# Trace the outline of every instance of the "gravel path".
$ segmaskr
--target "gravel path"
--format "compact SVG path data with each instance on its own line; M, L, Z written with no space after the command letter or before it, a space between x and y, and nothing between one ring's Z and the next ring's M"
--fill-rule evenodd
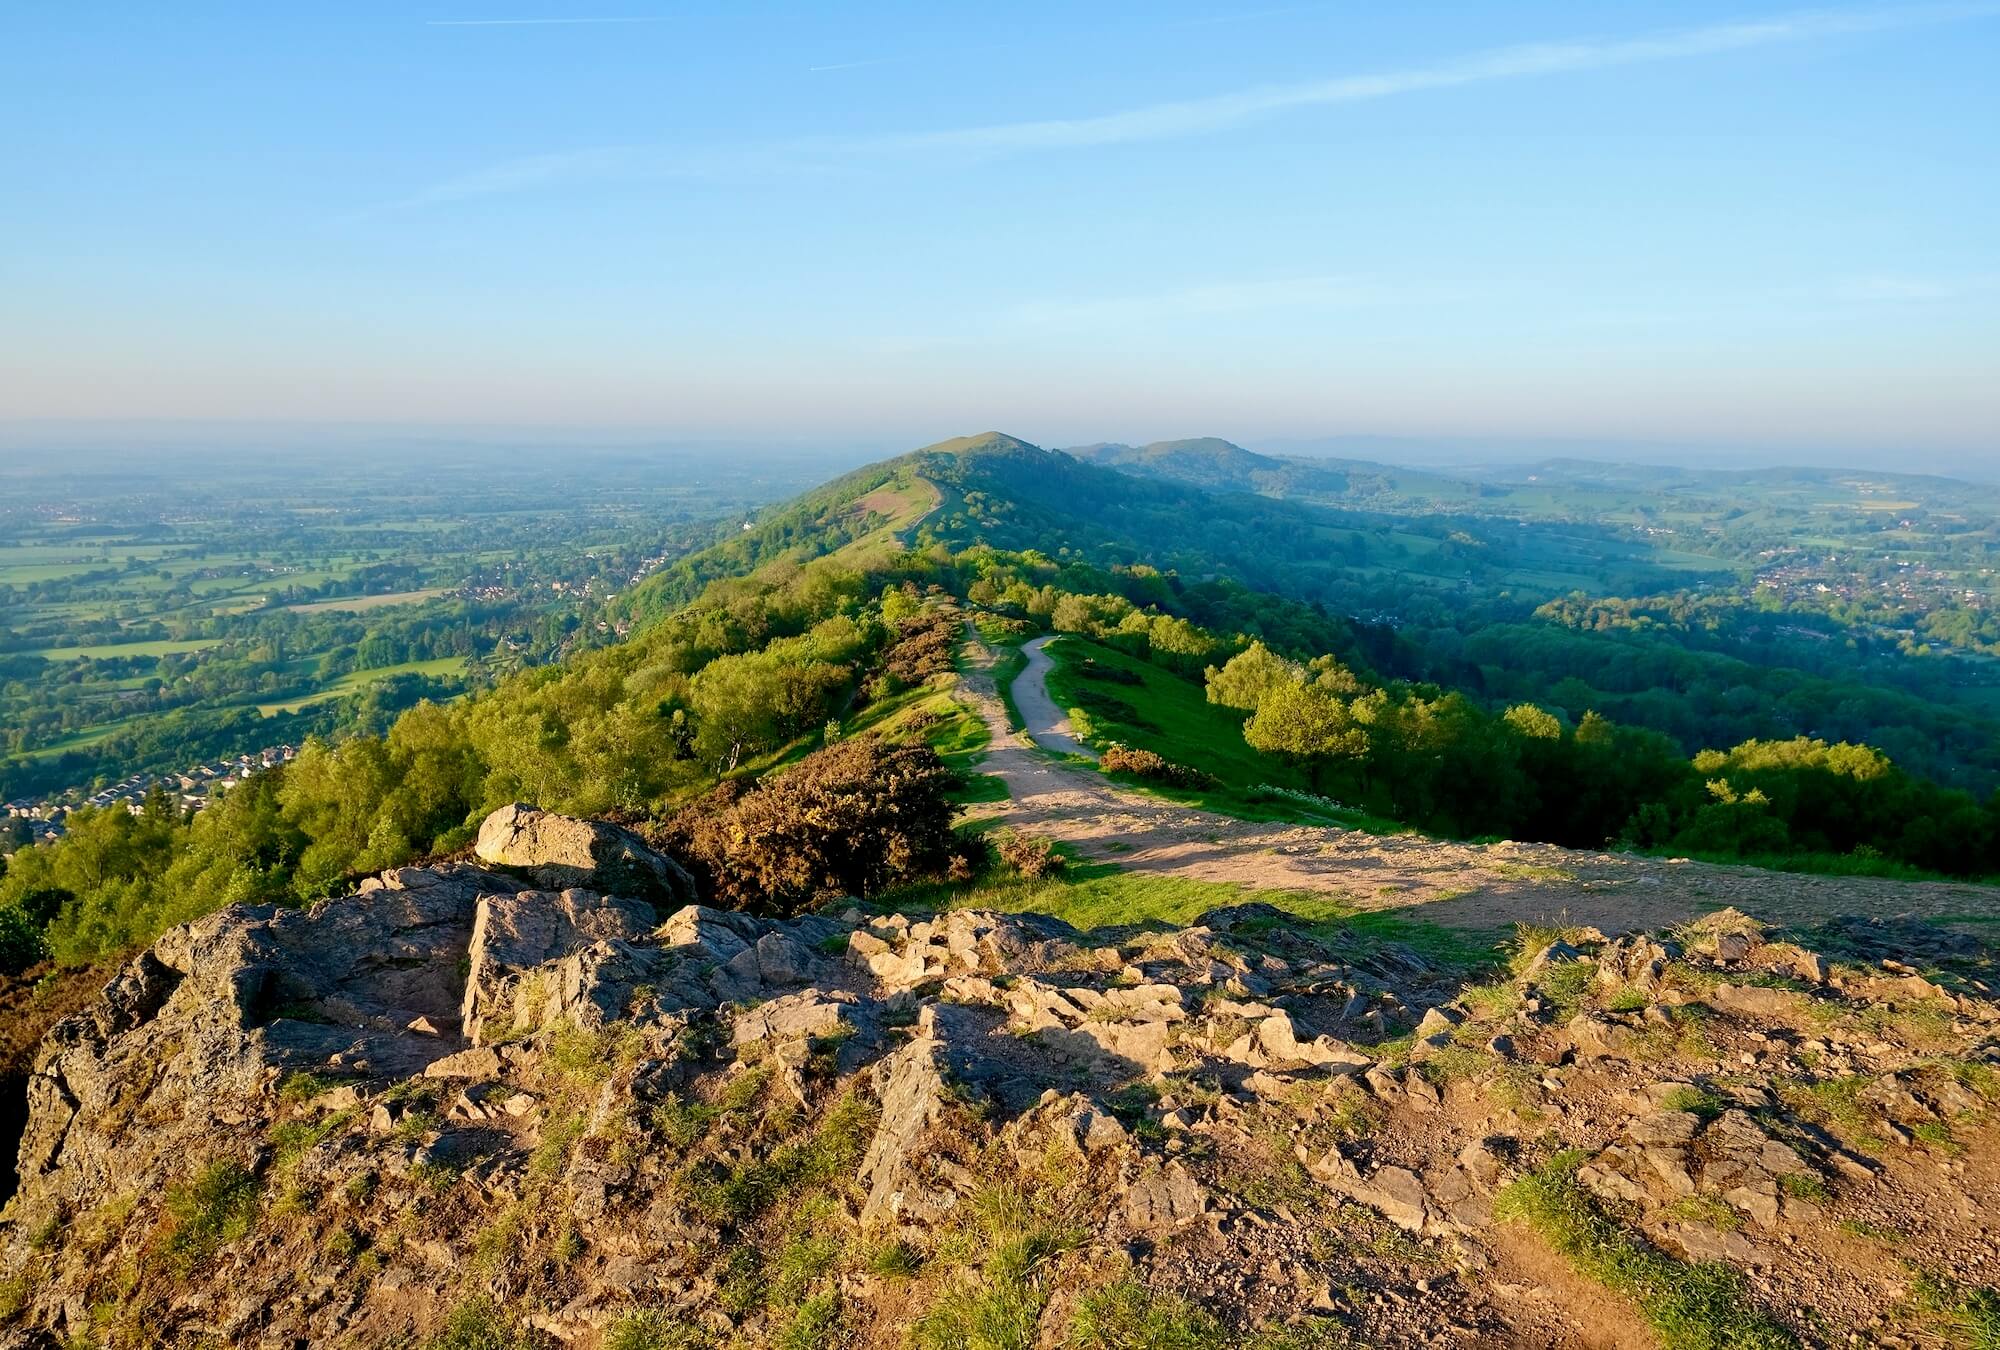
M1026 667L1014 683L1012 693L1031 739L1041 747L1058 753L1082 755L1094 761L1098 754L1077 738L1066 711L1057 705L1047 688L1046 679L1054 664L1046 649L1054 637L1044 636L1032 640L1021 647L1027 659Z
M967 625L967 667L959 695L986 721L992 740L982 770L1003 780L1010 799L972 810L1069 845L1085 858L1126 869L1237 884L1252 890L1295 890L1333 897L1361 910L1410 910L1411 916L1471 930L1501 930L1515 923L1558 919L1616 931L1663 927L1732 904L1768 922L1805 922L1836 914L2000 917L2000 888L1954 883L1907 883L1866 878L1814 876L1529 843L1462 844L1409 833L1385 836L1328 826L1298 826L1240 820L1120 786L1092 769L1051 756L1083 750L1044 684L1051 663L1041 638L1026 645L1029 664L1012 689L1031 734L1013 731L991 675L997 657Z

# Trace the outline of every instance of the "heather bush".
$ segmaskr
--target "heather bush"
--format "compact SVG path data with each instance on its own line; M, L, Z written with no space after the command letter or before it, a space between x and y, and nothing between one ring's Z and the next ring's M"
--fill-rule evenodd
M951 829L953 809L945 794L957 779L930 747L859 738L837 743L756 784L725 783L673 818L655 834L659 843L689 865L707 893L723 904L790 915L835 897L872 895L892 885L942 874L956 844Z
M1169 760L1154 751L1113 746L1104 751L1099 764L1106 773L1122 773L1146 780L1180 788L1199 789L1212 786L1215 780L1207 773Z

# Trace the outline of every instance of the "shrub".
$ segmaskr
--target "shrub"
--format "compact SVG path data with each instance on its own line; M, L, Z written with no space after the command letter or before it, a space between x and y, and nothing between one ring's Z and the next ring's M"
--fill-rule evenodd
M957 780L930 746L890 744L863 737L831 745L757 785L724 784L674 818L659 834L662 845L688 863L714 898L735 906L794 915L835 896L871 895L893 885L942 873L955 843L951 829L953 808L945 795Z
M1114 745L1106 750L1101 757L1100 766L1106 773L1124 773L1143 779L1185 789L1201 789L1213 786L1215 781L1212 776L1202 771L1170 761L1153 751Z
M1038 836L1009 834L997 841L997 851L1004 862L1023 876L1032 879L1040 879L1060 873L1066 865L1066 860L1051 840Z
M0 905L0 974L18 975L38 963L46 953L42 930L21 907L13 905Z
M945 611L933 609L904 620L899 627L897 639L884 654L883 665L886 673L906 685L920 684L930 676L952 670L959 626L955 618Z

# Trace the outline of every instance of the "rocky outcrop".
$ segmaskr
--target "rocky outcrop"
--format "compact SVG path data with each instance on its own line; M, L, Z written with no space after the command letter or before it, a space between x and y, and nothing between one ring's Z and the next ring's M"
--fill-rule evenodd
M482 822L474 847L476 855L484 862L520 872L545 889L583 888L637 897L668 908L694 903L698 897L694 880L679 863L647 846L635 833L609 823L572 818L517 802L497 809Z
M1740 1296L1858 1326L1884 1309L1838 1224L1897 1218L1913 1265L1963 1264L1993 1183L1961 1160L1995 1138L1996 1015L1983 948L1907 963L1872 945L1886 929L1845 930L1837 956L1728 915L1670 937L1572 932L1469 988L1400 945L1357 934L1312 935L1265 905L1218 910L1187 928L1080 932L1052 918L971 910L912 916L848 908L781 921L687 904L662 916L633 889L526 885L515 863L397 869L307 911L233 907L167 934L50 1035L35 1066L20 1192L0 1219L0 1346L50 1346L128 1327L170 1344L423 1344L450 1316L498 1318L514 1338L591 1348L630 1325L686 1328L692 1344L814 1344L802 1318L832 1318L842 1344L902 1346L909 1323L1003 1292L1044 1343L1063 1344L1084 1291L1120 1276L1212 1311L1226 1345L1295 1321L1379 1344L1585 1343L1559 1306L1526 1297L1513 1197L1522 1176L1567 1178L1569 1200L1668 1257L1754 1271Z

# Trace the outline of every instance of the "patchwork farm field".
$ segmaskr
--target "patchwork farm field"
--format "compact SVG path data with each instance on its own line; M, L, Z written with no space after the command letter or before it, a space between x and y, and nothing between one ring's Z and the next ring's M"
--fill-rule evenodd
M424 699L452 699L504 672L613 637L604 612L621 590L714 534L718 516L736 517L808 480L818 470L746 469L713 458L579 452L556 471L537 459L500 454L445 465L406 455L333 459L197 457L194 472L135 456L106 455L0 475L0 798L38 797L334 731Z

